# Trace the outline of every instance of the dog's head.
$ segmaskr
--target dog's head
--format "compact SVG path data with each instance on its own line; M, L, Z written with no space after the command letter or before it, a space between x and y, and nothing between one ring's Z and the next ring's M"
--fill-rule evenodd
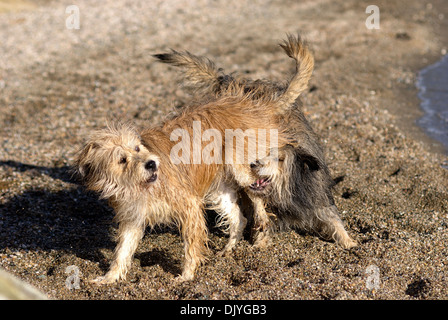
M250 164L250 174L252 178L251 184L245 189L249 192L260 196L267 195L272 191L273 187L278 181L282 181L283 170L285 157L283 153L279 154L271 154L263 158L256 160Z
M99 193L101 198L122 197L128 197L139 194L142 190L150 188L156 183L159 165L160 161L158 156L152 153L143 145L140 137L135 129L128 125L119 124L119 125L110 126L106 129L98 131L91 135L84 147L79 151L75 159L75 169L83 182L88 189Z
M262 196L274 192L278 194L286 194L291 191L291 183L295 182L290 180L299 178L296 171L302 172L301 177L307 172L313 172L318 171L321 167L321 162L309 152L299 148L295 148L291 145L287 145L279 150L275 153L250 163L251 173L254 182L249 185L248 191Z

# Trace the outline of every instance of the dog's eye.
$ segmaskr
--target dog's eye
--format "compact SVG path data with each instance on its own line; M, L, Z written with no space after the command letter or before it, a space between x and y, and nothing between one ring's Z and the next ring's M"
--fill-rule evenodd
M122 157L119 162L119 164L125 164L127 162L127 158L126 157Z
M140 152L140 150L139 146L136 146L135 149L136 152Z

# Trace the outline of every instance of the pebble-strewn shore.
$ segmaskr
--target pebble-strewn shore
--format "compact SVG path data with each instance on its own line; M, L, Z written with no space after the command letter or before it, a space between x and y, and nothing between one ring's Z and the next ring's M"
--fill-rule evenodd
M416 70L438 59L447 42L439 36L448 16L448 10L435 1L430 6L420 1L376 1L381 13L381 29L369 31L365 26L367 1L251 1L249 6L243 1L139 1L111 0L99 2L76 0L80 13L80 29L66 29L66 1L41 1L0 15L0 266L55 299L448 299L448 171L442 167L447 157L433 152L400 124L403 119L418 115L415 85ZM207 55L228 72L236 71L249 77L285 80L291 73L292 63L277 45L289 33L299 32L308 40L315 54L316 66L310 90L303 98L306 114L322 139L332 173L337 183L334 189L336 201L350 234L361 244L348 251L310 235L287 231L276 235L271 248L264 250L253 249L248 241L242 241L230 257L213 257L200 269L194 282L175 283L183 258L182 240L176 230L166 229L149 230L138 249L127 281L114 285L98 287L87 282L107 270L114 246L111 236L113 214L108 206L76 184L68 172L74 153L91 130L101 128L114 119L131 120L141 127L158 122L171 110L188 102L190 97L178 84L176 70L155 63L151 55L172 48ZM226 242L226 236L213 228L213 216L210 220L211 250L216 253ZM66 279L73 274L65 271L71 265L79 271L80 287L69 290ZM370 282L374 275L380 282Z

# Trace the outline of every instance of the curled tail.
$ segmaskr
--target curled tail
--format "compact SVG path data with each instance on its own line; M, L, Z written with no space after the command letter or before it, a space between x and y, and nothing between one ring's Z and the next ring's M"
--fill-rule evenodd
M294 103L301 93L305 91L308 85L309 80L311 77L314 67L314 57L306 44L299 35L296 37L292 35L288 35L288 38L280 45L287 55L296 61L296 71L293 77L289 82L286 89L280 98L279 102L281 109L287 108Z
M173 65L181 68L185 70L185 85L204 94L212 94L218 96L222 96L231 95L240 92L251 95L253 99L264 99L277 101L278 112L281 113L287 110L292 105L302 92L306 90L308 83L313 71L314 65L314 59L312 54L306 45L299 36L288 35L286 40L280 45L288 56L295 60L296 64L296 68L295 73L291 80L285 86L265 80L252 80L239 78L235 78L231 75L225 74L221 68L217 68L215 64L207 58L196 56L186 51L180 52L173 50L168 53L152 55L161 62Z

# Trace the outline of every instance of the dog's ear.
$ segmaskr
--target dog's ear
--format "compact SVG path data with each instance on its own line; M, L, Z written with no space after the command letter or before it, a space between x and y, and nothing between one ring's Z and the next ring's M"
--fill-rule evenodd
M77 173L79 177L81 180L85 180L88 175L89 175L91 171L91 167L90 163L85 163L87 164L80 165L77 169Z
M297 149L296 150L296 161L300 162L305 170L306 169L307 169L311 171L316 171L321 169L322 167L322 161L317 157L313 155L308 151L304 149L300 148L299 148Z
M94 142L90 142L85 145L80 151L77 156L75 162L75 167L76 165L75 171L76 175L82 180L83 180L90 174L91 170L91 163L89 160L90 156L89 156L93 150L99 148L98 144Z

